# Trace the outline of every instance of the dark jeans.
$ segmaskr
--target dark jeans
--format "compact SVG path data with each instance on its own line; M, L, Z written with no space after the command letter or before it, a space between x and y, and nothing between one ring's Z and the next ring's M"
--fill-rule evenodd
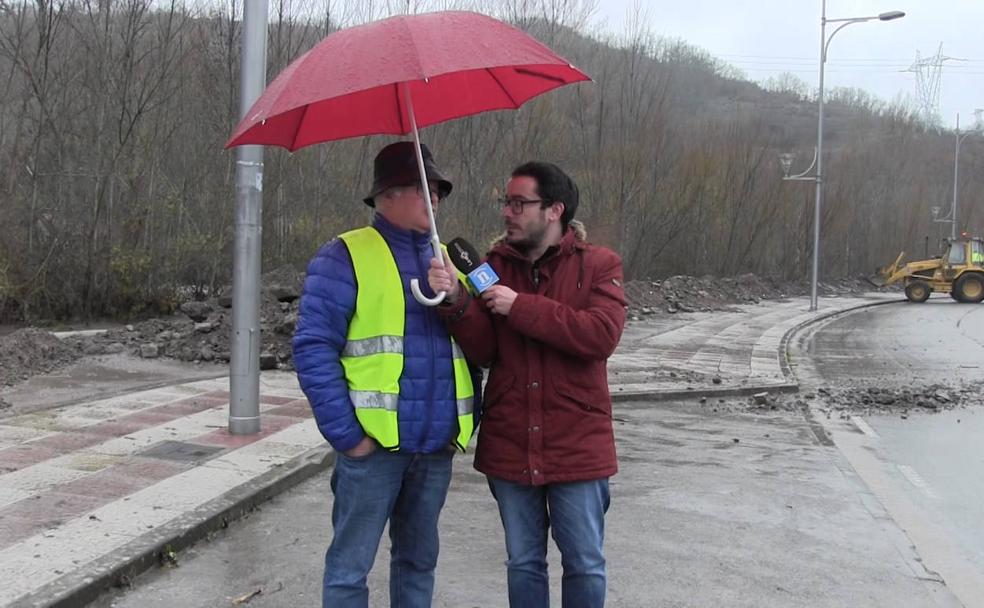
M560 552L563 571L562 586L562 608L599 608L604 605L606 590L606 565L603 551L604 517L610 502L608 479L533 486L517 484L489 477L489 484L498 506L505 533L509 604L511 608L545 608L549 606L549 584L546 558L547 552L547 533L549 529Z
M431 454L405 454L378 449L364 458L351 458L338 453L331 481L334 503L332 514L334 536L326 555L323 592L323 608L365 608L369 605L367 581L387 520L391 539L390 582L390 607L395 608L423 608L431 605L439 547L438 519L447 495L452 469L452 455L450 451Z

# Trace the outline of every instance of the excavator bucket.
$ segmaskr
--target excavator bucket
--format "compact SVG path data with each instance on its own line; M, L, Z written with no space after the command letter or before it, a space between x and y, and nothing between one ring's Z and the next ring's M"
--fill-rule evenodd
M878 268L874 274L865 277L865 280L877 288L881 288L894 281L894 276L898 271L905 252L901 252L893 263L882 268Z
M874 273L874 274L866 276L865 280L876 288L880 288L884 287L887 283L886 277L879 272Z

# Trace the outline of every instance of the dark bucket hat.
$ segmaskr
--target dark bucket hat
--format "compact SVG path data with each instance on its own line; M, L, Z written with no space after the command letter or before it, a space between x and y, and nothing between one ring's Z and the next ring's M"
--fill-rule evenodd
M401 141L386 146L376 156L374 162L374 178L371 192L362 200L371 207L375 207L373 198L388 188L419 183L419 171L412 141ZM432 155L426 145L421 144L421 151L427 178L438 182L438 191L441 198L446 197L452 190L452 184L445 175L436 165Z

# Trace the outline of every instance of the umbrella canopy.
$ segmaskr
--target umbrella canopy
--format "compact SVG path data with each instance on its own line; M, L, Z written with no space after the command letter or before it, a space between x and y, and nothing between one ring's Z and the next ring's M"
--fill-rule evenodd
M585 74L526 33L493 18L473 12L447 11L435 13L399 16L335 32L286 67L266 89L238 125L225 147L252 144L280 146L292 151L316 143L372 134L406 135L417 128L490 110L517 108L531 98L564 85L590 79Z

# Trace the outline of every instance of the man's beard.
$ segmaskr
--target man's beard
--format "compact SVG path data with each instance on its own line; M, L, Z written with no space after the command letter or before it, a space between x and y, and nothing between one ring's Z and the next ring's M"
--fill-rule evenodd
M549 224L545 220L545 214L541 214L541 221L538 225L527 227L525 236L511 240L507 233L506 242L520 253L526 255L541 245L545 238Z

